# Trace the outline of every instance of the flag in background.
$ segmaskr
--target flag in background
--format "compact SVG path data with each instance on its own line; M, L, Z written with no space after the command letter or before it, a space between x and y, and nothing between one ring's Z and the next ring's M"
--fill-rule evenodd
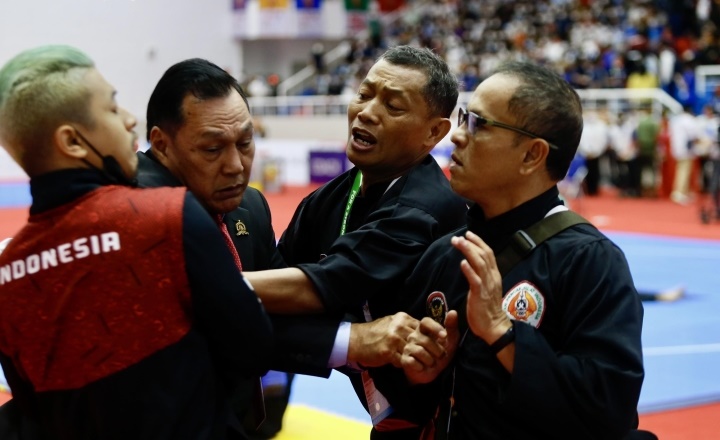
M351 11L368 11L369 7L369 0L345 0L345 4L346 10Z
M405 1L403 0L378 0L379 8L381 12L385 13L390 12L396 10L400 8L404 5Z
M299 10L310 9L320 9L321 4L321 0L296 0L297 9Z
M261 9L284 9L288 8L288 0L259 0L259 5Z

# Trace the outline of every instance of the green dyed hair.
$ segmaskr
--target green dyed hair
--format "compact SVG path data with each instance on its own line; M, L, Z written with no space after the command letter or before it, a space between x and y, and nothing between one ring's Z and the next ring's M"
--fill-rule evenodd
M44 146L49 144L55 130L62 124L74 122L92 128L93 122L89 109L90 94L83 82L88 69L94 68L94 63L86 54L70 46L58 45L50 45L27 50L14 57L0 69L0 143L14 150L22 164L24 156L38 154Z

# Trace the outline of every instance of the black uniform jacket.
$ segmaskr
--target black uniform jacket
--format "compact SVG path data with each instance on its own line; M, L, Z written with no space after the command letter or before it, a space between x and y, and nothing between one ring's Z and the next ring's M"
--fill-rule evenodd
M327 333L328 324L326 318L319 316L302 316L270 315L273 324L275 340L271 361L271 369L328 377L329 373L327 366L335 335ZM225 215L224 219L242 262L243 270L252 271L282 268L286 265L276 246L276 240L272 225L271 213L267 202L262 193L252 187L248 187L238 208ZM139 152L138 181L143 186L181 186L182 184L171 172L156 160L151 149L144 153ZM247 233L238 235L238 222L242 222L242 227ZM337 321L333 320L334 326L337 330Z
M345 234L340 236L341 223L351 187L358 171L355 167L324 185L303 200L279 243L279 249L288 264L298 266L312 280L327 310L326 316L333 316L325 332L333 337L343 314L351 313L357 321L365 321L362 307L367 299L372 319L399 312L397 301L406 277L411 273L421 255L434 240L460 226L464 221L467 208L464 200L452 192L447 179L433 158L429 156L409 172L395 181L377 184L370 187L353 204ZM355 386L361 401L365 403L364 393ZM325 340L332 344L332 337Z
M450 439L544 439L551 438L618 439L637 424L636 408L644 375L641 345L643 311L623 252L592 225L579 224L561 232L542 243L503 277L503 308L515 323L515 352L514 371L510 375L489 350L485 342L468 331L444 377L446 390L453 390L452 380L454 371L454 406L450 423ZM408 309L417 318L426 316L426 298L431 292L440 291L445 294L451 309L460 309L466 300L469 285L459 269L463 255L450 244L451 235L462 236L468 229L479 235L497 254L508 242L513 233L540 220L554 207L561 203L555 188L508 212L487 221L478 205L470 208L466 227L437 241L428 249L408 282L406 303L414 305Z

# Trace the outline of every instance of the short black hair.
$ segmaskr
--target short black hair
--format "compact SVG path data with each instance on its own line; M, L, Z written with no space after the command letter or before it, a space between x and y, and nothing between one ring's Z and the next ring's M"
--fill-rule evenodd
M189 93L201 100L225 97L235 90L239 93L248 107L247 96L237 80L223 69L211 62L201 58L193 58L174 64L164 73L152 93L148 104L146 113L147 131L146 137L149 142L151 129L156 125L173 136L184 122L182 107L185 98Z
M564 178L576 153L583 130L582 107L579 96L569 83L552 70L532 62L520 61L512 61L499 66L493 73L514 77L520 82L508 104L508 109L516 118L519 126L557 146L559 150L551 150L547 159L547 169L551 177L558 181Z
M422 92L424 98L432 114L438 116L449 118L456 106L459 93L459 84L457 78L451 73L448 65L441 57L427 48L419 48L408 46L395 46L390 48L379 57L378 61L384 60L394 65L405 66L419 70L427 75L427 82Z

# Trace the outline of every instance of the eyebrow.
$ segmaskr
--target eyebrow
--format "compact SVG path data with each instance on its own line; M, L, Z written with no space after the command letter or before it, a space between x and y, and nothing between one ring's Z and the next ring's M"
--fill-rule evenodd
M465 108L466 112L470 113L474 113L479 116L487 119L491 119L494 120L494 118L492 118L483 114L482 112L468 108Z
M202 132L200 135L201 138L221 138L225 136L227 132L211 128ZM251 119L250 121L245 122L241 128L242 134L246 134L253 131L254 127Z
M404 96L406 94L405 93L402 89L386 86L383 89L386 93L400 96ZM366 85L370 86L374 88L377 88L377 83L369 80L370 79L366 79L362 81L361 85Z

